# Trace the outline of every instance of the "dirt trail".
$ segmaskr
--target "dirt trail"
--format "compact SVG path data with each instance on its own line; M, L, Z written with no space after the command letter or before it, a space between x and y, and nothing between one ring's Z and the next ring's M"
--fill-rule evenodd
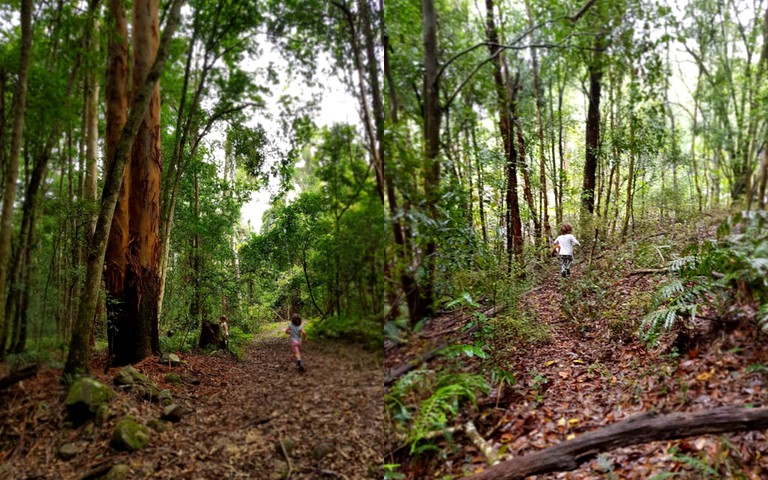
M49 370L0 394L0 478L50 478L81 479L90 470L104 464L126 463L132 468L130 478L207 479L253 478L266 479L290 478L295 479L339 478L360 479L381 477L383 433L383 395L381 362L371 353L348 345L308 342L304 349L305 374L298 373L285 338L267 338L249 346L244 360L239 362L221 353L211 357L191 355L182 358L189 363L175 370L147 359L136 367L163 388L170 388L176 401L189 406L194 412L164 432L154 433L149 446L133 454L117 453L108 446L114 419L102 429L95 429L91 423L77 429L66 426L62 404L64 390L57 386L58 371ZM138 400L129 393L120 393L112 406L117 412L135 415L142 423L159 416L162 406ZM76 457L66 462L55 457L55 447L66 441L73 442L81 451ZM163 375L172 371L200 380L199 384L166 385ZM42 401L52 408L42 413L36 407ZM18 431L21 418L23 434Z
M663 339L659 347L650 347L638 339L637 331L651 295L666 278L659 275L628 275L637 268L630 261L606 257L594 262L594 277L586 277L585 262L573 264L571 278L561 279L556 259L551 259L541 285L523 294L516 312L502 312L497 326L504 329L506 315L516 318L527 316L533 325L544 325L549 331L548 338L499 337L486 340L493 344L494 362L515 374L516 383L510 387L493 386L488 396L478 400L478 409L466 405L452 426L472 419L480 435L498 453L520 457L642 412L655 411L662 413L702 410L727 405L766 405L766 376L758 366L768 365L768 350L755 337L754 329L746 325L732 332L708 332L709 325L702 326L695 349L674 352L674 333ZM757 431L723 436L707 436L676 441L658 442L611 451L586 463L575 471L535 477L541 479L612 479L683 478L768 478L768 445L766 433ZM486 457L473 441L460 431L452 438L435 441L445 458L411 458L401 453L390 459L409 480L450 475L456 478L484 470ZM470 314L457 312L433 320L405 345L388 345L385 364L390 370L444 343L474 343L476 339L463 333ZM461 360L460 369L488 376L488 364L474 358ZM445 360L438 357L429 361L429 368L438 369Z
M562 279L554 267L543 287L525 294L522 305L551 329L551 341L520 349L512 361L519 376L504 409L480 412L488 436L516 456L535 451L644 411L666 412L703 409L724 405L763 404L763 377L749 373L746 367L765 358L760 348L745 341L746 331L707 339L708 344L677 361L668 355L670 343L658 348L649 348L637 339L636 331L642 311L628 300L639 293L655 291L663 277L628 277L626 271L611 271L609 266L597 271L603 283L597 289L574 290L589 283L584 277L585 264L575 264L570 278ZM642 479L673 471L677 478L700 478L706 470L694 457L701 455L723 470L738 471L746 478L760 478L767 473L763 432L751 432L719 438L711 436L688 440L652 443L608 452L601 458L584 464L576 471L536 477L573 479L596 478ZM626 331L618 330L604 314L613 308L613 317L623 319ZM594 319L589 317L589 311L600 312Z

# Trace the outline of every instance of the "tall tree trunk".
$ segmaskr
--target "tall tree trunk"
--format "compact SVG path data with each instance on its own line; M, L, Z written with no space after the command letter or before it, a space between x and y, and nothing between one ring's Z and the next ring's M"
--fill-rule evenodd
M541 239L541 226L538 215L532 192L529 170L526 160L527 156L526 157L525 143L521 125L518 119L513 121L517 129L517 140L519 151L519 159L518 163L523 177L523 186L524 196L528 205L534 226L534 239ZM514 118L516 111L516 103L512 102L512 113Z
M559 209L556 213L557 218L557 222L560 226L564 220L564 210L563 197L566 174L566 164L564 138L563 104L566 82L564 79L563 82L558 84L558 148L559 166L557 175L559 204Z
M122 347L117 342L117 332L129 324L131 320L124 298L128 243L129 245L129 219L128 204L130 189L131 166L130 162L124 166L124 175L120 175L119 193L111 223L106 251L104 280L107 297L107 318L108 348L111 355L116 355L116 351ZM128 114L128 86L129 70L127 20L123 2L119 0L109 0L110 24L114 25L108 44L108 57L105 92L106 99L105 172L114 168L115 155ZM94 238L94 242L100 241Z
M511 271L512 257L521 255L523 250L522 239L522 229L517 192L517 152L514 146L514 128L508 105L505 85L502 74L502 63L500 58L502 51L499 45L498 33L496 29L494 17L494 5L493 0L486 0L486 32L490 53L493 58L492 62L494 69L494 78L497 100L497 107L500 119L499 124L505 153L507 182L506 193L506 223L508 270Z
M136 362L154 353L159 353L157 302L159 287L158 265L160 251L159 238L160 188L162 164L160 142L160 100L158 83L153 88L148 109L136 135L130 156L131 169L129 203L129 245L126 271L125 302L134 315L130 323L116 333L116 342L126 348L115 348L114 364L119 365ZM133 58L132 73L133 89L138 90L144 82L156 56L159 37L158 14L158 0L133 0Z
M427 215L437 222L438 216L437 204L440 196L440 171L441 167L439 158L441 110L439 102L438 55L437 42L437 17L433 0L422 0L422 21L424 54L424 83L423 87L424 109L423 113L424 121L424 186ZM415 317L419 319L429 316L433 313L434 291L434 282L437 246L434 236L430 235L426 245L422 261L426 263L426 277L423 282L420 296L418 300Z
M8 330L8 323L12 319L5 318L6 288L6 283L11 251L11 243L13 210L16 194L16 181L18 173L25 114L27 89L27 82L32 35L31 22L32 0L21 0L21 48L19 73L14 94L13 119L11 138L11 149L7 165L2 211L2 218L0 222L0 359L4 358L5 346Z
M98 124L99 82L95 66L89 63L87 68L85 106L85 177L83 198L93 211L88 221L86 236L86 244L89 243L94 231L98 215L94 205L97 198L97 184L98 170L97 166L98 144ZM90 23L92 39L88 44L92 53L97 53L99 42L93 40L97 31L98 23L95 19Z
M536 107L537 129L539 147L541 202L540 201L541 213L540 217L543 228L543 234L545 239L551 238L551 229L549 221L548 206L548 198L546 174L546 166L544 136L544 129L542 115L542 111L543 95L541 91L538 60L536 48L531 47L530 52L531 53L534 95L534 99ZM533 16L530 0L526 0L526 7L530 32L530 39L532 45L535 39L533 35L534 29Z
M471 131L472 149L474 152L477 174L478 206L481 224L481 228L483 241L486 245L488 242L488 237L487 232L484 196L484 181L483 170L479 153L479 150L476 138L476 125L473 121Z
M598 36L595 41L595 49L592 61L589 65L589 99L586 130L586 147L584 173L581 204L583 208L591 214L594 210L596 175L599 149L600 129L600 108L601 84L603 73L603 43L602 38Z
M383 155L382 158L390 158L383 166L385 180L387 201L395 242L395 255L399 258L399 262L395 263L399 272L400 287L406 300L410 322L414 324L419 320L417 307L420 294L420 290L410 269L412 261L408 231L400 217L395 185L395 180L392 168L395 164L393 134L385 131L382 140L382 148L389 153L388 157ZM390 103L390 114L393 130L398 126L398 102L393 79L389 64L389 50L388 39L385 33L383 39L384 55L383 67L388 87L388 96ZM396 311L399 307L399 296L395 295L394 299L391 303L391 308Z
M630 116L630 138L629 140L630 144L629 148L630 150L628 171L627 178L626 213L624 219L621 235L622 240L624 240L628 232L629 222L633 215L633 191L635 172L635 128L634 109Z
M80 373L88 371L91 351L90 340L97 303L109 232L122 183L127 159L141 122L145 115L160 75L164 67L169 44L179 19L182 0L173 0L168 17L167 25L155 61L141 86L134 91L130 109L105 178L100 212L92 243L89 250L86 278L77 317L70 344L69 352L64 373Z

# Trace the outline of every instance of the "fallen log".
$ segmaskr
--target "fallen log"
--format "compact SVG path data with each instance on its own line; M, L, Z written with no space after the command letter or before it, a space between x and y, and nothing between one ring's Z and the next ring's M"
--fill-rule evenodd
M506 480L523 479L527 476L555 472L575 470L581 464L595 457L598 453L618 448L657 441L677 439L708 434L716 434L768 429L768 408L752 409L730 406L705 411L676 413L662 415L651 412L638 415L617 423L586 433L575 439L567 441L534 453L502 462L470 478L474 480Z
M13 385L18 382L36 375L39 369L39 364L32 364L15 371L0 380L0 390L7 388Z
M633 271L628 273L628 276L640 275L651 274L659 274L666 273L670 272L668 268L660 268L658 269L646 269Z

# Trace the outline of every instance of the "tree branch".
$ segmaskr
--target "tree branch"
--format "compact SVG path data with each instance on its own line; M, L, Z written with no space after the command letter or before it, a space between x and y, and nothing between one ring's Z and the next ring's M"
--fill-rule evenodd
M527 476L562 471L575 470L581 464L596 456L600 452L656 441L677 439L708 434L715 434L768 429L768 408L752 409L729 406L705 411L675 413L662 415L652 412L644 413L614 424L586 433L577 438L534 453L503 462L470 478L474 480L504 480L523 479Z

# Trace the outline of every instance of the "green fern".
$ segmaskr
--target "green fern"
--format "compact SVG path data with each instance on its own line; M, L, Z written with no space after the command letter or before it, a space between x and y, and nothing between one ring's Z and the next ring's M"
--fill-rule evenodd
M701 244L694 244L686 249L686 255L669 261L669 270L677 276L660 288L654 297L650 310L641 322L640 335L645 341L655 342L660 332L671 329L681 317L695 320L697 312L704 306L721 313L734 299L740 289L748 288L751 295L761 304L756 316L757 325L768 334L768 227L768 215L756 214L754 218L747 220L737 217L732 220L733 224L725 224L719 229L722 239Z
M408 440L411 446L411 454L421 452L431 447L422 443L429 436L434 432L446 429L449 421L458 414L460 406L465 403L475 404L477 392L487 393L490 389L482 376L464 373L445 375L438 379L437 388L431 396L422 402L419 412L412 425Z

